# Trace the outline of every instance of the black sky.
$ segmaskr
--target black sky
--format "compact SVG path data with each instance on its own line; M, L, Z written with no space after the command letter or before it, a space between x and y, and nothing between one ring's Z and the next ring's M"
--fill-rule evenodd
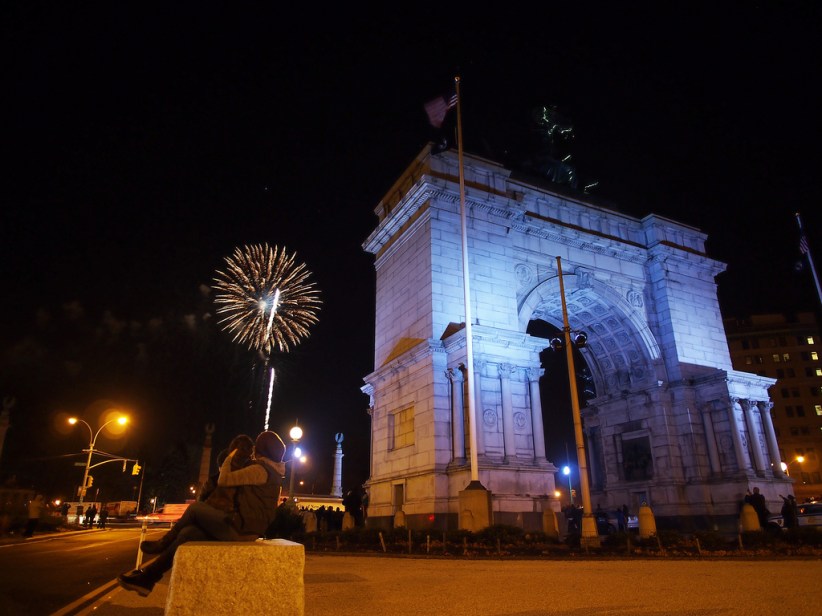
M205 420L219 423L218 447L225 444L242 425L250 359L232 346L205 315L214 308L200 290L235 247L260 241L285 246L311 269L325 302L311 337L281 362L271 428L283 432L297 418L306 431L306 447L319 457L316 482L329 482L335 432L345 432L344 484L352 485L367 478L369 425L361 379L373 369L374 260L360 246L377 222L372 208L433 134L421 106L461 74L466 148L497 160L509 156L529 129L532 108L555 104L573 121L577 137L572 150L580 176L600 181L594 195L630 215L660 214L705 230L711 256L729 265L716 281L725 316L772 310L819 309L808 271L796 272L798 234L794 212L801 211L814 255L819 254L820 88L822 9L810 2L698 2L670 8L651 3L543 3L539 9L448 9L435 5L393 6L390 12L263 8L204 2L152 7L136 3L65 4L9 2L2 8L6 115L0 330L2 365L0 394L17 398L0 470L34 484L43 481L26 461L41 446L43 458L80 450L83 439L52 430L58 411L82 413L95 399L109 398L135 408L135 426L123 447L160 468L163 451L177 443L199 444ZM150 349L148 366L134 362L140 349ZM185 314L198 326L193 333L180 325ZM150 334L149 321L164 325Z

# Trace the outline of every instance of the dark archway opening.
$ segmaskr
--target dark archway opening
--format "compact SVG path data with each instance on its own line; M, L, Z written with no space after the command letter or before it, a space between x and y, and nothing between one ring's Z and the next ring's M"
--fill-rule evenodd
M542 408L547 459L560 469L567 464L572 468L572 484L578 490L579 486L576 450L566 354L564 350L556 351L549 347L540 352L540 361L545 373L539 383ZM579 403L580 408L587 406L587 400L596 396L593 380L587 363L577 347L573 352ZM556 337L564 340L562 330L543 320L531 320L527 329L529 335L550 340ZM567 479L561 474L557 478L557 485L560 490L567 486Z

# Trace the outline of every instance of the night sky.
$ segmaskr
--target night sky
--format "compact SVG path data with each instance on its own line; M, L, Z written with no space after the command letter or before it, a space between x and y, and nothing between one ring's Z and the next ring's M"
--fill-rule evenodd
M97 446L143 462L148 485L172 501L177 467L196 468L205 423L216 423L215 451L241 431L254 435L262 428L262 409L257 403L259 358L234 343L216 324L210 287L216 270L237 246L262 242L285 247L311 270L324 304L309 339L286 355L279 354L270 428L283 434L298 419L311 462L303 472L318 493L330 490L335 433L344 432L343 488L353 487L368 478L369 424L362 378L373 370L374 268L361 245L378 221L372 209L426 143L438 137L422 107L461 75L466 150L499 161L522 160L530 143L532 110L553 105L574 123L573 163L583 183L598 181L592 195L614 209L639 218L653 212L705 230L710 256L729 265L717 280L724 315L820 308L808 267L797 272L799 234L794 213L801 212L813 255L822 255L819 202L822 8L811 2L695 2L675 8L648 4L544 3L541 9L448 10L439 5L394 6L391 12L253 8L201 1L151 9L140 3L81 4L6 2L2 10L5 173L0 246L3 292L0 308L0 395L16 399L0 468L0 476L59 495L79 483L83 470L72 466L89 435L62 429L67 414L78 414L96 426L96 408L127 407L134 422L122 440L103 435ZM120 489L118 467L104 484L110 499Z

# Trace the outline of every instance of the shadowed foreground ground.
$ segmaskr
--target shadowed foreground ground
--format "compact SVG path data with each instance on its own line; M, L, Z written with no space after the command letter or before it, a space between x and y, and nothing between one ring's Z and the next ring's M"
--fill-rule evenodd
M311 554L306 555L305 584L305 616L430 616L523 616L554 615L597 616L665 615L710 616L742 614L747 616L814 612L822 602L822 560L636 559L483 560ZM161 616L167 587L167 577L146 600L133 593L114 591L92 611L98 616ZM272 613L276 613L276 598L272 595Z

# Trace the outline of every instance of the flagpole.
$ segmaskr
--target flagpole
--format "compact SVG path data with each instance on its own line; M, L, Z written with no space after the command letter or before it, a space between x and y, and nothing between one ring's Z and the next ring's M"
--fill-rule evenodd
M472 317L471 311L467 235L467 217L466 212L461 113L460 77L456 75L454 79L457 98L457 133L459 176L462 259L466 347L467 397L468 410L471 482L479 482L478 468L476 411L474 365L473 352Z
M800 244L803 238L805 239L805 248L801 250L807 257L815 284L821 308L822 306L822 290L812 257L809 246L807 243L807 239L804 232L799 212L795 213L800 232Z

